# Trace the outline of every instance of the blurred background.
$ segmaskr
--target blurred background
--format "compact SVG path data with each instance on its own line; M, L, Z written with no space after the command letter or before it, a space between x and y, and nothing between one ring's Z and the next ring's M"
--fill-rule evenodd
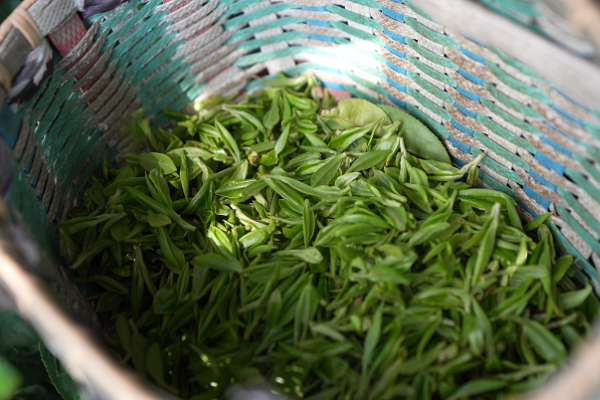
M20 0L0 0L0 21L2 21L7 18L10 13L20 2Z

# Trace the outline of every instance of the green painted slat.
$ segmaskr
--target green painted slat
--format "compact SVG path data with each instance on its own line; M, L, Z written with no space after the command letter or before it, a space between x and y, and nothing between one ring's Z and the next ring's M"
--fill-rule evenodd
M198 85L194 85L190 88L186 94L190 101L194 100L199 96L206 85L206 82L204 82ZM185 106L185 105L186 104L182 105Z
M534 127L530 124L518 118L501 108L493 102L485 98L481 98L481 103L483 104L491 111L513 125L514 125L537 136L542 136L541 132L540 132Z
M448 111L434 103L416 90L412 88L407 88L407 93L410 95L422 105L441 117L449 121L453 118Z
M339 21L330 21L331 26L357 38L374 43L375 44L382 47L386 47L382 40L378 37L365 32L359 29L350 26L346 24Z
M446 128L441 124L431 118L422 111L416 106L412 104L408 104L407 109L410 114L414 116L422 122L433 132L440 137L448 138L450 135Z
M549 82L536 72L531 69L524 64L509 56L499 49L489 45L488 49L498 56L507 64L511 66L526 75L528 75L548 84Z
M40 99L31 111L28 116L28 121L30 126L33 126L35 120L40 117L40 113L48 107L52 101L54 97L56 92L61 85L63 81L62 74L53 74L48 84Z
M515 154L509 151L502 146L492 140L484 134L480 132L475 131L474 137L478 140L489 149L497 154L503 158L518 166L522 168L528 172L530 167L522 158Z
M501 10L510 15L518 14L522 14L521 18L529 20L540 15L540 12L535 3L532 3L528 1L521 0L517 1L507 0L479 0L484 4L496 10Z
M596 182L600 183L600 171L597 170L586 158L579 154L575 153L574 152L573 157L574 159L579 162L579 163L596 181Z
M169 46L165 48L141 69L136 71L132 65L127 70L134 74L134 77L132 81L132 85L141 82L146 79L150 76L156 71L164 64L168 62L176 52L178 47L182 42L180 41L174 46ZM170 62L173 63L177 61L175 60Z
M144 106L148 106L158 99L160 99L163 94L177 87L179 83L185 76L189 70L190 66L181 67L173 61L164 71L170 66L169 70L173 73L165 77L164 76L164 81L154 78L145 85L142 89L149 88L143 91L140 89L139 95L144 99Z
M373 0L347 0L350 2L364 6L369 7L376 10L380 10L383 8L382 7L377 1Z
M312 48L305 46L295 46L276 50L268 52L263 52L246 55L241 57L232 64L239 67L247 67L259 63L263 63L270 60L299 54L303 52L311 53Z
M126 35L139 23L144 19L149 16L154 9L159 5L162 4L162 0L149 0L142 8L138 9L136 13L133 14L129 20L128 20L122 25L112 31L108 36L105 42L101 51L104 52L114 44Z
M589 182L584 175L576 171L567 168L566 173L567 176L581 188L589 195L596 200L600 199L600 190L596 189L596 187Z
M345 71L345 75L347 76L355 82L381 95L385 96L387 93L383 87L377 83L368 80L358 75L351 71Z
M234 27L244 25L254 20L258 19L267 15L275 14L289 9L296 9L301 7L295 4L285 3L279 3L273 5L262 8L256 10L233 18L226 21L223 25L225 29L230 29Z
M72 116L81 114L77 113L73 113L75 107L81 96L80 93L71 93L56 117L55 121L52 124L41 143L41 150L44 155L48 155L50 150L56 147L57 143L55 143L64 133L65 129L64 129L70 120L77 120Z
M79 122L77 118L71 118L73 117L67 119L67 122L62 128L59 135L56 138L53 144L49 149L47 154L49 160L55 160L54 164L61 162L60 154L62 153L66 143L70 140L72 135L79 134L79 131L75 131L75 128ZM85 109L87 105L81 105L76 109L71 112L70 115L81 115ZM58 176L56 169L55 170L55 177Z
M434 20L429 14L416 5L414 4L412 0L402 0L402 2L416 13L421 16L429 20Z
M349 85L344 85L345 90L346 90L351 93L353 97L366 100L370 102L378 104L382 103L382 101L367 94L361 91L357 88L355 86Z
M523 186L525 183L517 173L513 170L508 168L494 160L489 157L484 157L481 162L481 163L502 176ZM482 151L476 148L471 148L471 155L478 156Z
M139 42L146 38L150 37L157 40L164 34L167 28L166 24L159 25L165 15L168 15L168 12L164 11L162 12L157 12L150 17L129 36L113 49L111 56L112 59L119 59L119 63L122 60L128 63L136 59L132 56L137 53L130 50Z
M568 191L562 188L558 188L558 192L569 205L596 233L600 234L600 222L580 204L578 200Z
M537 150L530 142L514 133L508 130L495 122L490 118L482 114L478 114L477 120L493 132L504 139L505 139L523 149L524 149L533 154L537 153Z
M232 35L224 44L232 43L239 40L255 35L257 33L274 28L281 27L291 24L297 24L305 22L305 18L295 17L284 17L271 21L258 25L254 26L250 26L246 28L240 30Z
M421 35L430 40L441 45L458 49L460 49L461 45L455 41L455 40L448 36L432 30L427 27L423 25L414 18L409 16L404 17L405 22Z
M73 149L79 146L84 146L88 139L89 131L84 128L86 121L78 121L75 126L71 131L60 152L64 155L76 153ZM55 167L56 174L62 176L64 182L71 182L73 177L70 175L74 174L71 171L73 166L72 161L72 157L64 158L64 157L59 160L56 160ZM63 190L66 191L68 187Z
M148 116L153 116L158 114L166 108L176 100L191 87L196 77L194 76L189 76L182 80L178 80L176 84L172 84L171 90L166 90L164 96L157 96L158 100L153 105L148 108L147 113Z
M364 26L372 28L376 30L383 31L383 27L376 21L372 19L355 13L333 4L328 4L326 7L327 11L338 15L349 20L357 23Z
M151 100L153 96L157 94L157 91L160 85L169 77L178 72L178 76L183 76L180 74L185 74L189 70L190 66L188 65L182 68L180 64L176 62L169 62L166 66L144 84L140 88L138 92L138 96L146 102Z
M427 91L441 100L449 104L453 104L455 100L453 98L449 93L438 87L434 85L425 79L419 74L415 73L412 71L407 71L407 76L409 76L418 86Z
M439 55L433 52L422 46L416 41L414 39L406 38L405 40L407 45L418 53L422 56L428 59L436 64L455 70L459 70L459 68L450 58Z
M488 81L484 81L484 86L494 97L505 105L527 116L538 119L543 119L543 117L534 109L527 105L521 103L498 90L496 86L492 83Z
M217 6L216 9L218 9L228 7L235 4L238 0L221 0ZM216 0L217 1L219 0Z
M177 36L177 32L172 32L161 35L158 40L152 35L148 35L139 45L135 47L136 51L132 51L133 53L137 53L137 49L144 50L139 57L132 56L136 63L130 65L124 73L128 76L135 75L134 81L138 82L146 77L144 76L140 76L143 71L143 66L155 56L162 51L171 52L173 55L181 45L186 42L182 40L171 43L172 40ZM116 70L119 70L119 65L122 65L120 60ZM148 46L143 46L142 42L148 43Z
M557 226L555 224L548 222L547 224L552 232L553 236L558 243L568 254L573 255L574 259L574 264L579 266L590 278L595 280L596 282L600 282L600 276L598 272L564 236Z
M305 62L307 63L302 63L290 68L283 71L285 75L290 77L300 75L306 73L310 69L317 69L321 66L313 62ZM277 78L277 75L270 75L264 78L264 80Z
M35 140L38 144L50 127L52 123L67 100L71 92L71 89L75 82L72 79L64 82L53 98L51 103L45 115L39 123L35 131Z
M411 64L415 65L421 71L435 79L452 87L456 87L457 83L449 76L428 66L415 57L408 54L407 58Z
M491 187L495 190L500 191L512 197L513 199L518 200L518 197L511 188L499 182L492 177L486 173L482 171L480 171L479 177L483 182Z
M124 8L119 12L110 17L103 22L98 29L99 34L104 32L110 29L114 26L120 23L130 16L131 16L135 9L137 9L143 0L133 0L128 2Z
M556 203L556 208L558 213L565 221L592 249L592 250L598 254L600 254L600 243L572 216L566 208Z
M587 152L588 152L595 162L600 164L600 150L599 150L594 146L590 144L586 143L581 143Z
M258 79L257 80L253 80L248 83L244 88L246 92L250 92L256 89L261 88L265 86L264 82L261 81L263 80Z
M546 103L551 103L551 100L548 96L542 89L534 87L519 80L515 78L506 72L493 62L486 59L486 64L498 79L513 89L518 91L522 93Z
M238 13L251 6L259 3L264 0L241 0L239 1L237 0L232 2L228 2L229 4L222 2L219 4L219 8L223 7L227 7L227 9L222 15L219 19L223 19L231 15Z
M99 137L99 133L97 129L89 129L84 133L78 136L76 140L71 143L73 151L70 154L69 160L62 165L62 170L63 182L65 182L68 187L74 187L75 179L88 158L93 148L89 143L94 143Z
M307 32L299 31L290 31L270 36L266 37L267 38L249 40L242 43L238 48L239 49L250 51L261 48L261 46L270 44L309 37L311 35Z
M600 128L586 121L584 121L584 126L588 132L592 133L597 140L600 140Z

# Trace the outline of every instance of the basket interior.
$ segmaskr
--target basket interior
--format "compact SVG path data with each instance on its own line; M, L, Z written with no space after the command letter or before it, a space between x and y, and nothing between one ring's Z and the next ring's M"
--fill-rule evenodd
M273 1L197 0L132 0L111 11L82 20L73 8L45 10L59 13L54 27L45 29L58 49L65 53L33 98L14 114L5 104L0 120L0 133L12 148L15 177L8 198L46 250L55 255L53 241L55 225L76 202L90 175L101 166L105 154L109 160L132 149L135 144L125 133L121 120L142 107L155 126L166 122L161 109L179 110L212 94L250 93L261 88L264 79L283 71L287 76L311 72L337 99L356 97L402 107L426 123L443 141L457 166L467 163L484 150L487 155L481 164L480 185L507 192L517 200L525 220L553 210L558 213L548 221L562 251L574 255L576 268L591 277L598 290L600 279L596 267L600 267L600 113L572 100L532 70L501 52L458 34L431 21L408 0L353 0L332 2L320 0ZM0 46L0 61L18 69L7 61L24 39L14 28Z

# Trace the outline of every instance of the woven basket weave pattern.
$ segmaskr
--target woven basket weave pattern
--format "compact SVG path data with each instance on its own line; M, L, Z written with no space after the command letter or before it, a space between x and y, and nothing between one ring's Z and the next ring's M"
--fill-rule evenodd
M159 113L164 108L180 110L199 96L257 91L263 83L256 75L314 73L337 98L357 97L401 106L428 124L443 140L457 165L470 161L483 150L487 155L481 165L481 185L507 192L518 200L526 219L555 209L558 214L549 220L563 250L575 256L577 266L599 283L600 251L600 114L570 100L543 78L497 49L488 48L428 20L410 1L366 0L345 1L299 0L295 2L212 0L131 1L104 15L90 17L91 26L85 31L76 13L77 1L37 0L27 10L43 35L49 35L64 57L37 95L17 113L24 119L20 131L6 137L13 150L17 174L9 199L23 214L27 223L35 228L38 239L49 248L53 222L61 219L73 204L90 174L100 165L105 153L110 157L133 148L132 139L124 136L121 120L142 106L157 125L166 121ZM14 77L32 46L18 29L10 29L0 45L0 64ZM0 102L5 93L0 85Z

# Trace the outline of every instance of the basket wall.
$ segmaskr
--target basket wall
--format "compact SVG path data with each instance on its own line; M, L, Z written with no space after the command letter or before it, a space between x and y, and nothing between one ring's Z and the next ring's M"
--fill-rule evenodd
M481 185L507 192L519 202L525 219L556 210L549 223L564 251L575 256L577 268L591 277L599 289L600 235L600 113L574 102L533 71L499 51L466 38L431 21L408 0L349 0L345 1L299 0L292 2L245 0L147 0L132 0L107 13L91 17L83 24L77 12L78 0L30 0L25 6L42 35L48 35L63 56L51 77L44 82L36 96L18 111L16 117L5 107L0 120L0 132L12 148L16 174L9 198L47 250L52 248L53 227L75 203L90 174L101 165L105 153L110 158L131 149L135 143L125 134L120 120L142 107L157 125L166 121L159 113L164 108L181 110L199 96L259 90L263 82L257 77L282 72L293 75L311 71L338 98L358 97L400 106L421 119L440 136L458 166L470 161L483 150L487 155L481 165ZM12 78L18 72L33 44L18 28L5 25L0 30L0 64ZM7 93L0 83L0 104Z

